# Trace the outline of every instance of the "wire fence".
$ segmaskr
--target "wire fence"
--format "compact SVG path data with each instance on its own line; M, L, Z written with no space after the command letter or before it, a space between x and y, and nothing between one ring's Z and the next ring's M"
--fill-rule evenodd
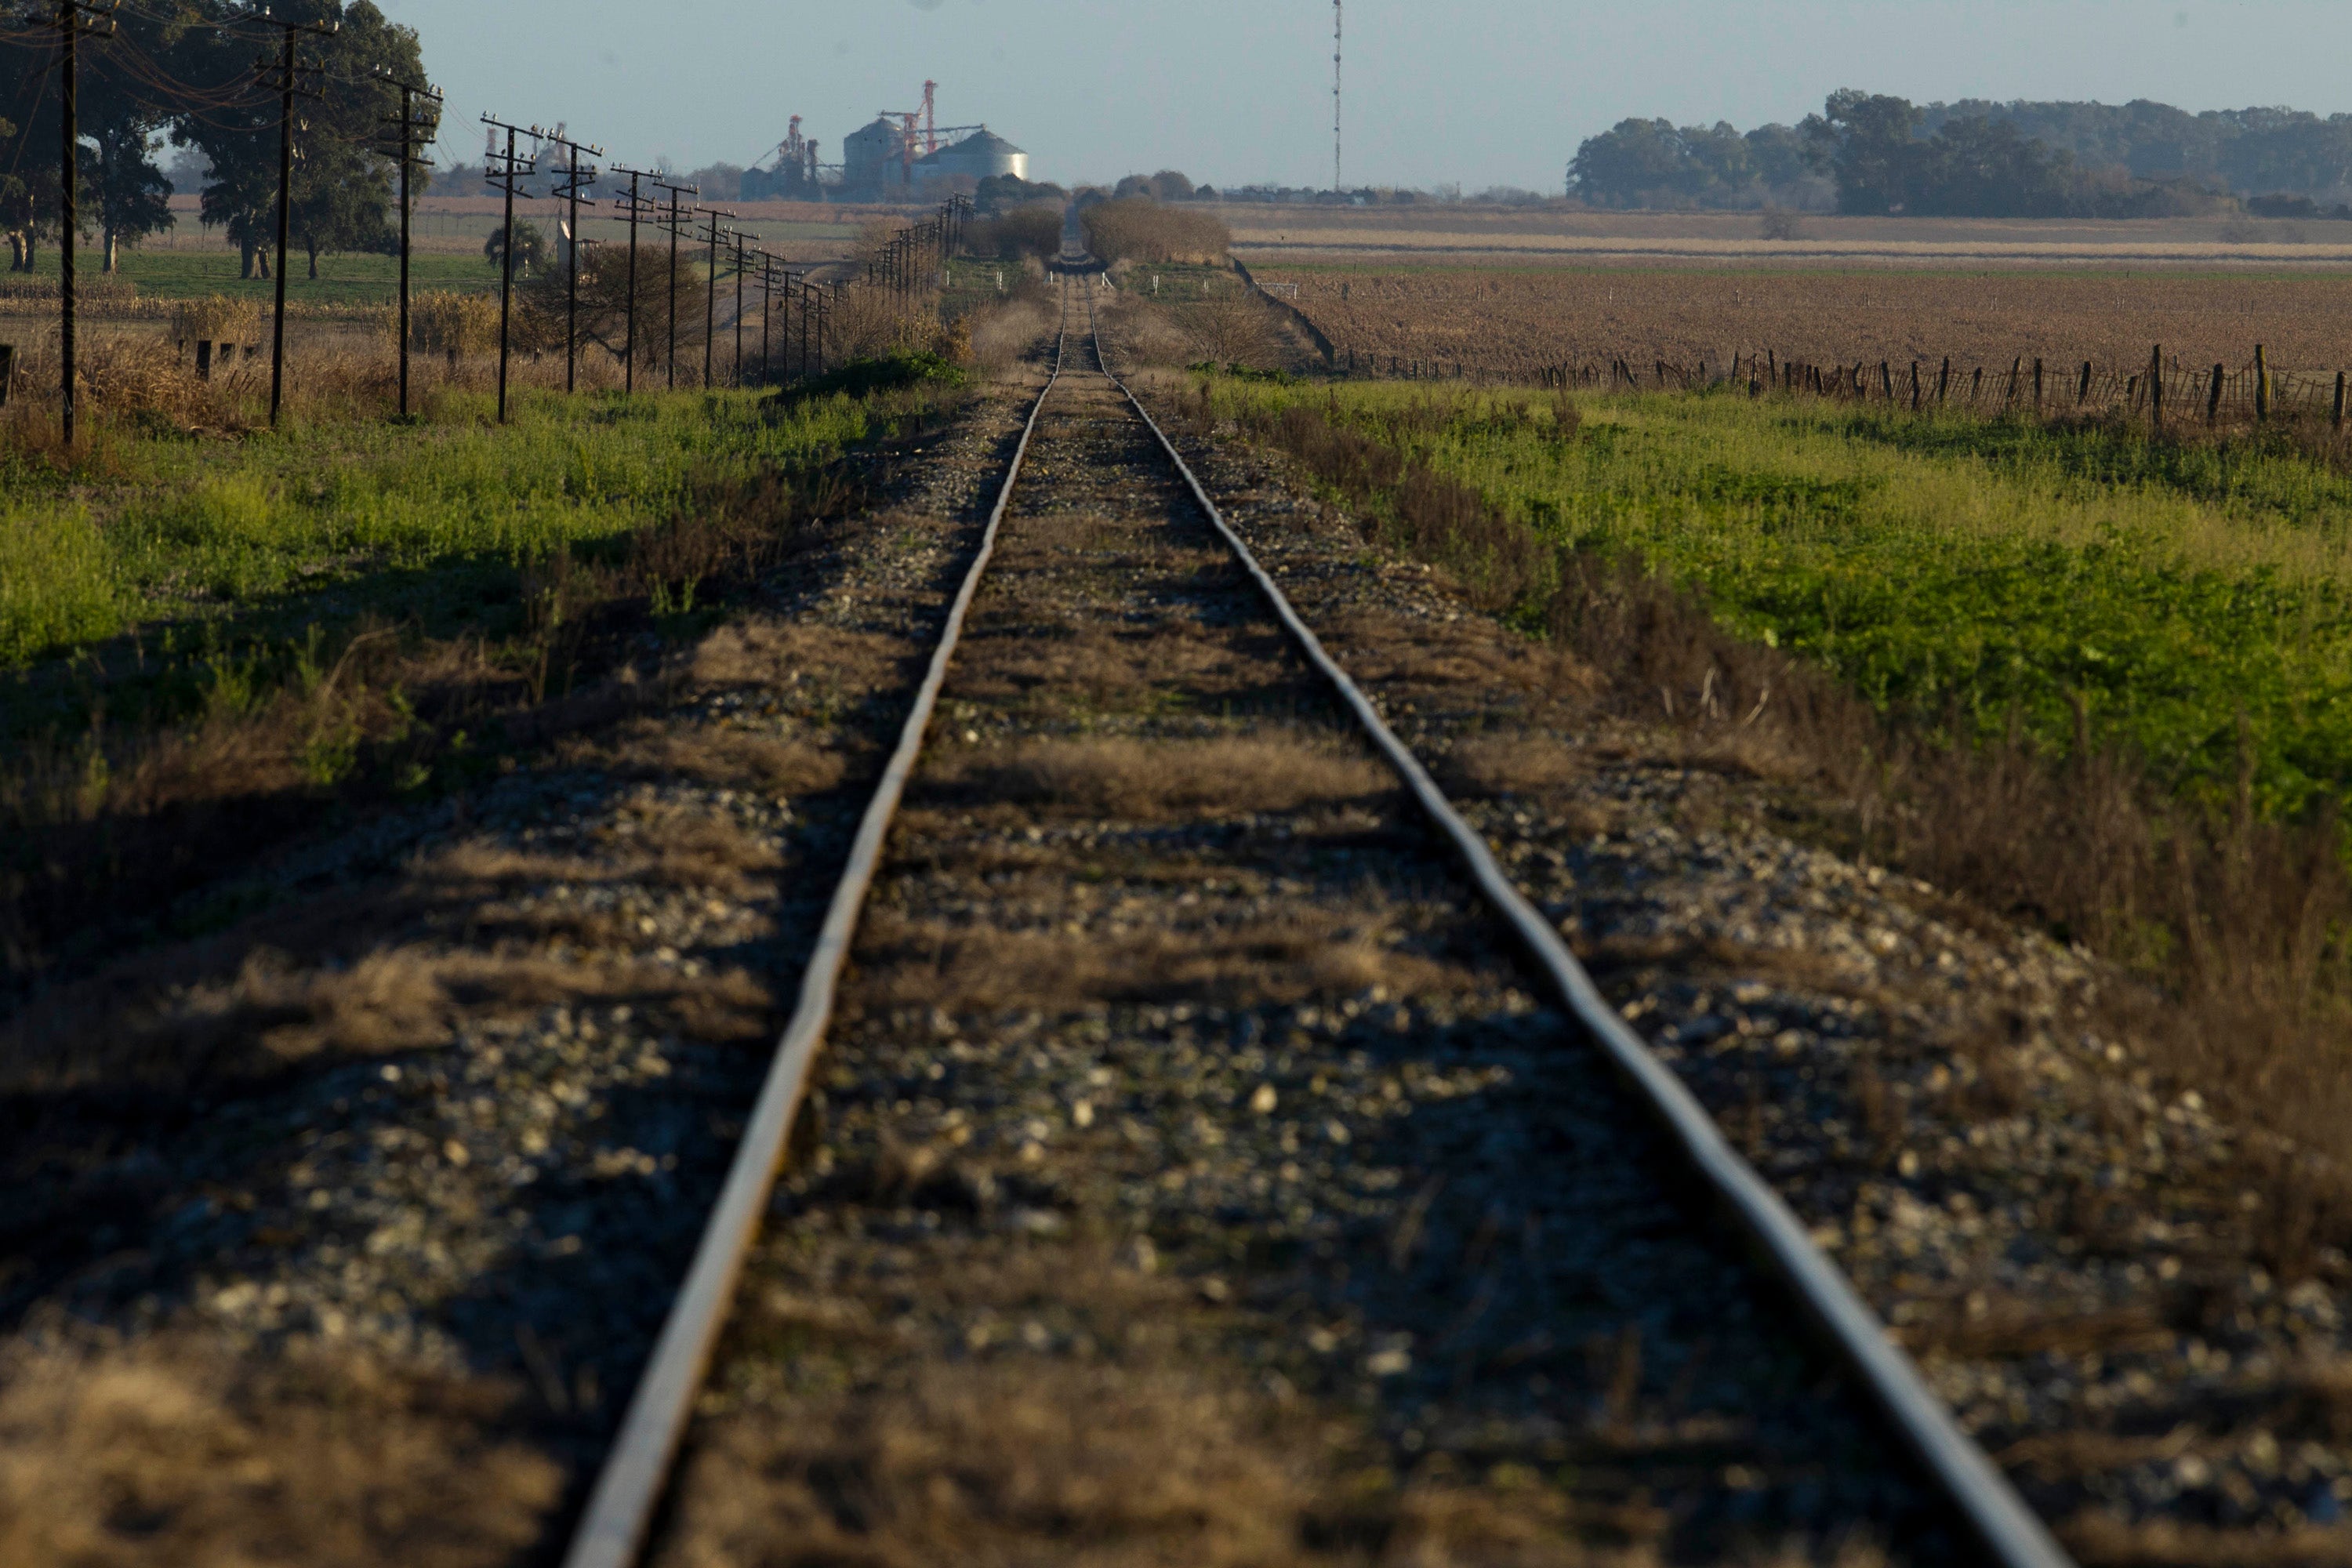
M2347 372L2282 371L2271 365L2263 344L2238 363L2191 364L2158 348L2137 365L2052 361L2018 355L2007 364L1961 363L1953 359L1833 363L1782 357L1771 351L1736 353L1727 364L1685 363L1656 357L1638 364L1621 353L1500 363L1341 351L1332 355L1335 373L1354 379L1448 381L1611 391L1728 391L1881 404L1919 411L1949 408L1982 414L2029 413L2039 417L2098 415L2145 417L2156 424L2242 425L2276 418L2326 418L2340 429L2347 414Z

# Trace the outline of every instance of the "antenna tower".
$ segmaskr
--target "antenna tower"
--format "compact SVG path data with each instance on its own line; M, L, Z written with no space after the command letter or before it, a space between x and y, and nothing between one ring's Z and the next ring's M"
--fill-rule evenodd
M1343 0L1334 0L1334 195L1343 190L1342 171L1342 110Z

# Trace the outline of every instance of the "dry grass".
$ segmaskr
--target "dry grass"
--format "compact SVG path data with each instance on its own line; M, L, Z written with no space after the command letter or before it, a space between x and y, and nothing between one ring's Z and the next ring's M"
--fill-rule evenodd
M635 957L634 909L594 910L565 900L521 902L517 896L534 884L562 883L578 890L646 886L740 898L778 866L775 851L719 818L661 815L595 860L520 854L487 841L461 841L418 862L398 886L375 894L298 904L253 918L212 939L145 952L49 994L0 1026L0 1093L53 1092L92 1086L173 1088L215 1078L265 1074L312 1058L407 1051L446 1045L461 1019L480 1026L556 1004L625 1001L697 1037L723 1042L762 1037L773 1002L765 985L742 970L724 969L697 976ZM458 949L423 932L456 924L480 944ZM539 951L551 939L572 944L565 957Z
M860 963L886 978L877 987L890 1005L933 1005L956 1010L1072 1005L1094 1002L1206 1002L1234 1008L1355 995L1378 984L1399 994L1427 996L1471 992L1475 977L1386 945L1374 900L1352 915L1171 930L1125 930L1073 921L1058 928L1018 931L909 917L901 911L870 913L859 937Z
M488 1568L511 1563L538 1540L562 1491L562 1473L548 1458L497 1433L516 1402L514 1390L398 1371L358 1356L304 1351L257 1364L202 1343L168 1340L107 1352L12 1352L0 1371L0 1563L94 1568Z
M1490 268L1283 268L1270 262L1256 268L1262 280L1297 282L1298 307L1366 372L1436 364L1534 382L1545 366L1622 357L1648 379L1654 361L1726 371L1736 353L1833 364L1925 362L1932 370L1948 355L1963 378L1977 365L2005 372L2018 354L2073 370L2087 360L2103 369L2144 370L2154 343L2191 368L2247 362L2256 342L2266 344L2273 366L2308 371L2340 366L2352 324L2352 305L2331 278L2319 276L2120 273L1936 273L1885 270L1529 269Z
M713 726L686 730L648 718L630 720L611 734L593 739L571 739L557 746L557 758L566 765L601 768L625 777L646 779L688 779L717 785L750 788L782 796L819 794L836 787L845 775L847 761L840 752L811 743Z
M1337 740L1321 743L1299 738L1272 736L1149 742L1120 738L1077 742L1035 742L1009 749L950 752L929 772L926 787L959 798L1018 805L1031 816L1042 812L1134 821L1286 812L1379 796L1397 788L1393 775Z
M1591 778L1591 762L1562 745L1555 737L1534 732L1481 734L1461 742L1445 753L1443 763L1444 782L1450 794L1494 797L1517 795L1546 796L1564 792Z
M952 1360L906 1355L904 1340L855 1291L751 1290L732 1332L738 1342L887 1359L844 1392L793 1394L787 1412L759 1401L701 1428L679 1474L675 1529L652 1555L659 1568L917 1568L950 1562L1002 1568L1048 1562L1093 1568L1651 1568L1656 1517L1580 1519L1575 1504L1545 1486L1505 1489L1393 1476L1349 1463L1362 1435L1277 1400L1193 1331L1191 1295L1181 1283L1119 1268L1090 1246L934 1256L923 1268L926 1304L955 1317L1071 1315L1112 1352L1081 1361L1000 1351ZM845 1173L835 1184L885 1200L921 1178L921 1163L887 1150L874 1171ZM1588 1545L1630 1526L1636 1545Z
M2346 1568L2352 1563L2352 1527L2305 1525L2267 1535L2227 1531L2163 1521L2134 1526L2101 1514L2084 1514L2064 1522L2059 1532L2063 1540L2084 1568Z

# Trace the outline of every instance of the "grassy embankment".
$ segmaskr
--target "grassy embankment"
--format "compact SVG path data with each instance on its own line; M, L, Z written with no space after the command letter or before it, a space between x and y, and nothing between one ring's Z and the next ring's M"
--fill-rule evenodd
M611 710L613 675L701 631L764 563L850 499L839 461L851 448L925 421L957 395L939 382L880 375L849 391L775 400L752 393L569 398L526 391L510 426L496 427L479 394L444 393L418 424L323 420L230 440L114 424L69 467L15 441L0 447L0 982L40 972L99 910L163 901L327 810L446 788Z
M2166 784L2194 798L2226 799L2248 772L2263 815L2287 818L2339 797L2352 782L2352 478L2278 445L2152 443L2137 431L1969 419L1920 419L1821 403L1671 396L1581 400L1572 438L1561 440L1550 395L1457 395L1386 384L1339 389L1340 422L1479 493L1507 520L1558 550L1631 557L1701 594L1725 628L1819 664L1884 712L1990 739L2016 726L2050 752L2070 750L2081 731L2136 752ZM1221 384L1218 396L1234 408L1265 410L1311 395L1292 388ZM1544 562L1519 589L1516 614L1538 617L1559 568Z
M1220 377L1198 384L1199 407L1296 452L1388 542L1447 567L1486 605L1586 658L1618 711L1697 731L1693 756L1815 784L1846 847L1895 861L1958 893L2086 943L2147 983L2108 998L2093 1026L2122 1040L2158 1079L2203 1090L2284 1141L2242 1149L2277 1205L2273 1248L2286 1260L2352 1220L2352 896L2340 806L2352 773L2352 484L2322 431L2151 439L2143 427L1911 415L1811 399L1482 393L1388 384L1310 386Z

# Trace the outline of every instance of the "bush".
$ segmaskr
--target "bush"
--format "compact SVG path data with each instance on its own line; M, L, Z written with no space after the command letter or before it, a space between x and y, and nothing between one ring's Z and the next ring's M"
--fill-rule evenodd
M1063 210L1059 205L1040 202L973 221L967 226L965 247L971 255L1013 260L1025 257L1050 258L1059 252L1064 226Z
M465 358L497 352L499 306L497 296L488 294L429 291L413 296L410 313L410 346L414 351L447 353Z
M1179 262L1223 263L1227 255L1232 238L1224 224L1208 213L1175 209L1146 197L1126 197L1099 202L1083 208L1081 216L1090 251L1103 261Z

